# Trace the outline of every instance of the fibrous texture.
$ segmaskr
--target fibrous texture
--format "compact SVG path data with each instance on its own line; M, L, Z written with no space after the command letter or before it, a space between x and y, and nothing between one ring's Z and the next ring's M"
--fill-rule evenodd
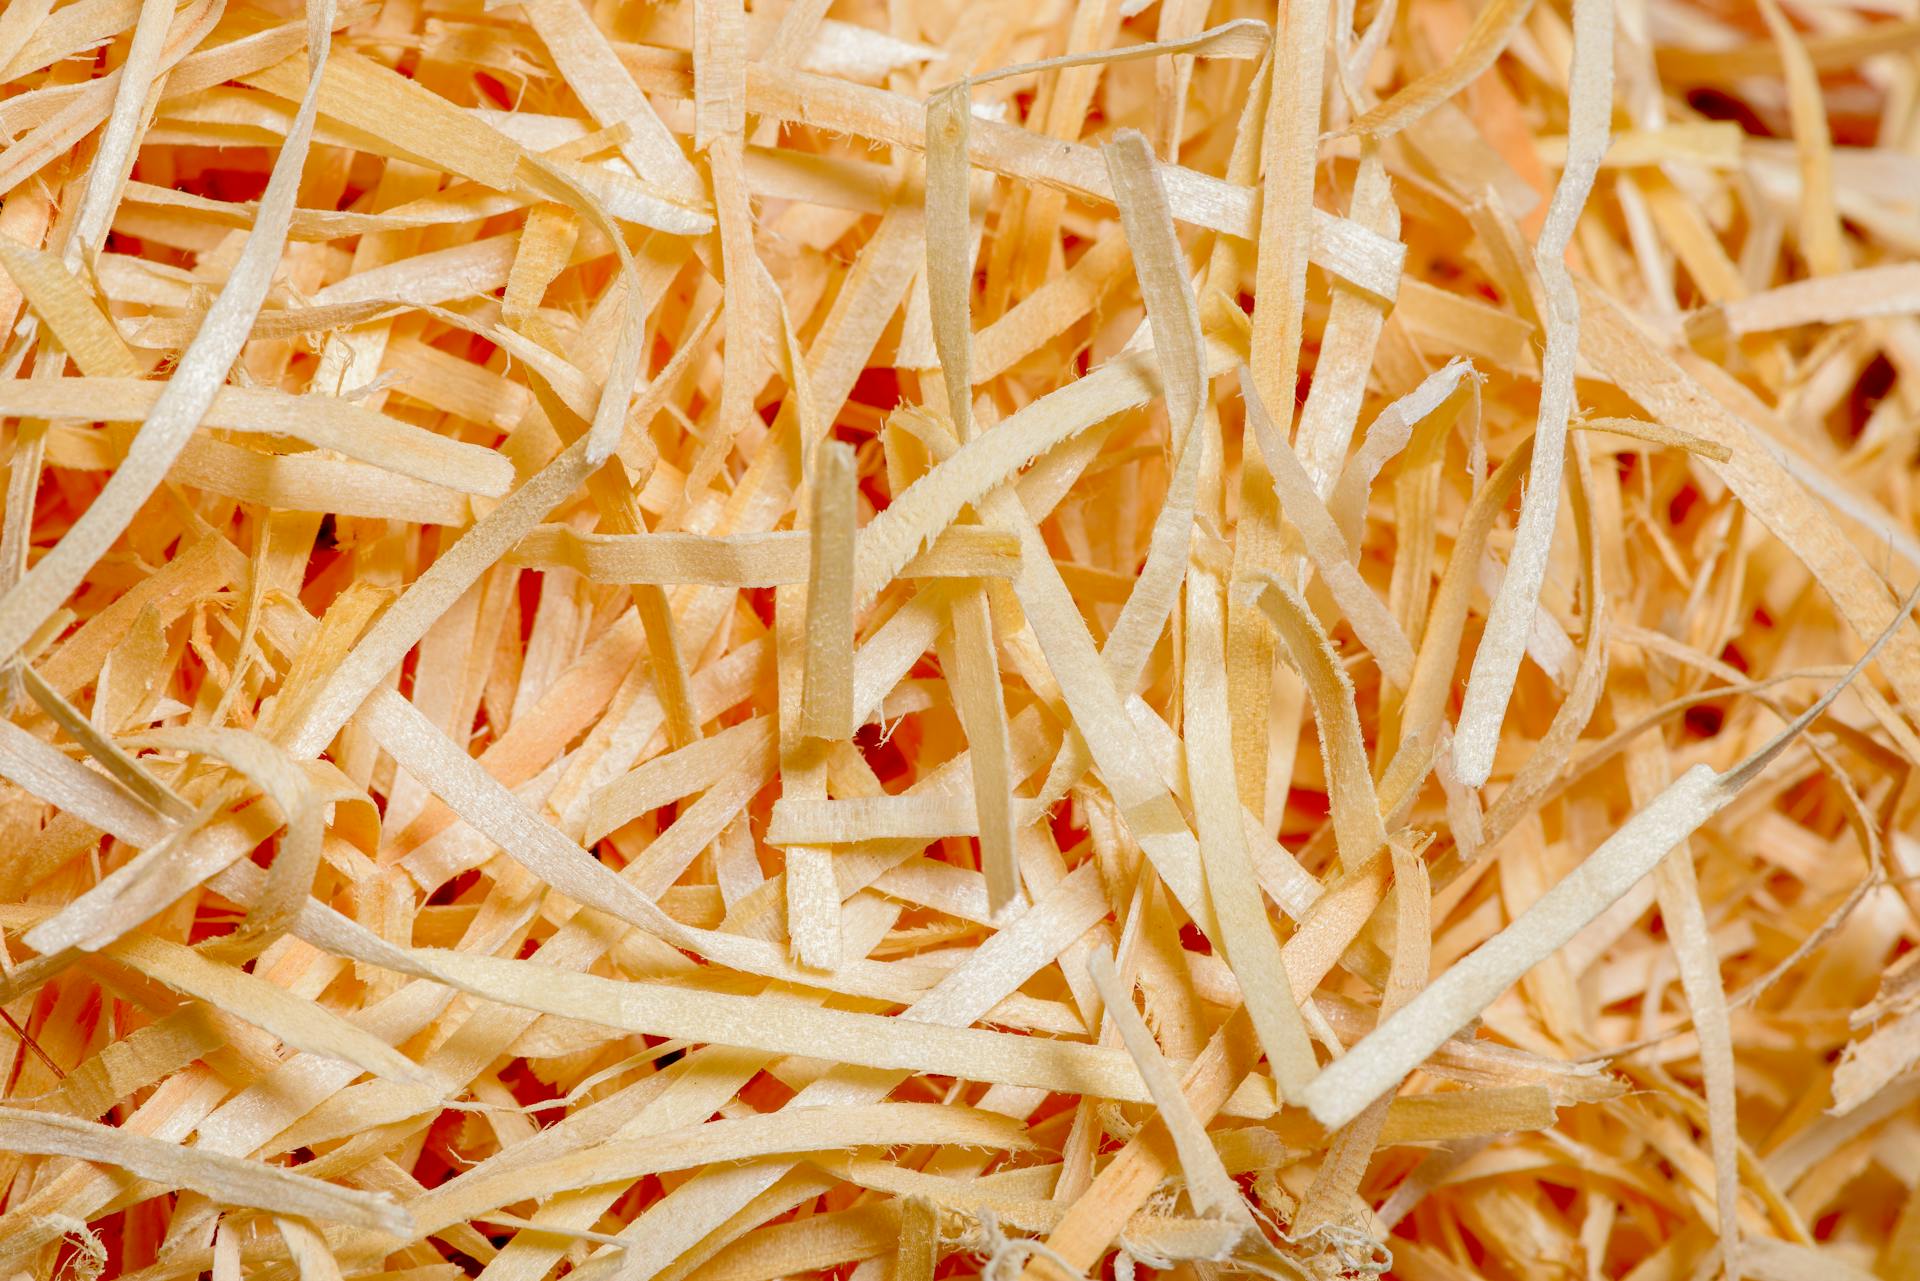
M1904 0L1304 0L1275 7L1221 0L677 0L9 0L0 30L0 1278L764 1281L1391 1276L1414 1281L1913 1281L1920 1258L1920 631L1908 592L1920 574L1920 23Z

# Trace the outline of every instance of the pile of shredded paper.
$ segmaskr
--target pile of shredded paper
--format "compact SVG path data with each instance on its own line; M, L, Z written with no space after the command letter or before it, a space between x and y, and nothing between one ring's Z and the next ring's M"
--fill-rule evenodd
M1920 569L1920 8L1890 0L754 0L8 0L0 18L0 1279L170 1281L878 1281L1396 1277L1411 1281L1915 1281L1920 1261Z

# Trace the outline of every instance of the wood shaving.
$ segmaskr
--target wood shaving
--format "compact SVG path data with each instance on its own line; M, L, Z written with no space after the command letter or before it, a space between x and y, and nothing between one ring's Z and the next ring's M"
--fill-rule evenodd
M1920 21L1905 0L1393 0L1332 4L476 0L10 0L0 36L0 1278L151 1281L880 1281L1398 1277L1416 1281L1907 1281L1920 1276L1920 380Z

